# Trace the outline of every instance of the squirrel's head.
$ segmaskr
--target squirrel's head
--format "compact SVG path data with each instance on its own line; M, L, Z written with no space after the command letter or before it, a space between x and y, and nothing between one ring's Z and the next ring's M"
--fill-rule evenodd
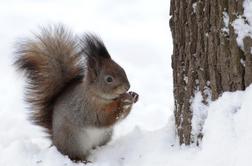
M81 46L82 44L82 52L86 55L87 59L87 66L88 72L87 76L88 78L87 80L90 87L97 96L102 98L106 100L109 100L114 99L118 97L122 94L126 92L127 92L130 87L130 85L125 72L122 67L120 67L117 63L112 60L104 44L101 39L94 35L88 34L83 37L81 41L82 41Z

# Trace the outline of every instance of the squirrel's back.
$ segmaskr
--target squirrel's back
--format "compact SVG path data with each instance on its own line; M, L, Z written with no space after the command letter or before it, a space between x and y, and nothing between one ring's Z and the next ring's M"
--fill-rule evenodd
M33 111L31 115L32 120L37 124L46 128L50 133L52 128L52 116L53 106L55 101L60 93L71 84L78 81L82 80L84 72L83 70L83 66L81 62L80 50L78 50L78 44L79 44L72 33L64 28L64 27L60 25L58 26L53 26L49 28L41 28L41 33L35 36L35 38L22 41L18 44L17 58L15 63L18 67L18 69L24 71L27 77L26 95L26 99L31 105Z

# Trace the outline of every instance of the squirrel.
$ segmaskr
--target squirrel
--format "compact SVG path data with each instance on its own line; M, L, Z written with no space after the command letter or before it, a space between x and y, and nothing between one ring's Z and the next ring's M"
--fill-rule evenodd
M138 101L138 94L134 92L128 92L130 85L125 72L123 68L113 61L102 40L96 35L89 33L82 35L75 35L69 30L62 25L47 27L42 27L41 32L30 38L19 43L17 48L15 64L18 70L23 71L26 77L25 99L31 107L30 119L37 125L42 126L48 134L56 148L63 154L69 156L70 159L76 161L87 161L90 150L98 146L105 145L111 138L113 131L113 126L119 121L125 118L131 110L133 104Z

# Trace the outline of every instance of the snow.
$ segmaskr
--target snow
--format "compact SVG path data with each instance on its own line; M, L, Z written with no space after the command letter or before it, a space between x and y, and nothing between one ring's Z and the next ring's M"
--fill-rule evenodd
M227 12L225 12L227 11L223 12L223 16L224 28L223 26L222 31L226 33L227 34L229 34L229 16Z
M252 152L252 147L250 141L252 137L251 128L252 130L252 124L250 119L252 115L251 109L252 107L251 99L252 95L252 85L246 89L245 92L238 91L233 93L227 92L222 95L217 101L211 103L208 110L208 117L205 123L204 130L204 138L202 142L202 147L201 156L205 155L204 160L208 163L212 163L212 165L251 165L252 161L248 154Z
M196 13L197 9L197 2L194 2L192 5L193 9L193 13Z
M240 62L244 68L246 65L245 60L241 58L240 61Z
M193 140L196 144L198 140L198 137L202 132L203 127L208 114L207 110L208 110L207 106L204 102L203 104L203 99L202 95L200 91L196 91L195 94L194 98L192 99L191 108L193 110L192 125L192 130ZM209 101L210 100L206 101L209 102Z
M244 46L243 39L247 36L251 37L252 38L252 5L252 1L250 0L244 0L243 4L244 12L242 16L237 16L239 17L235 20L234 20L232 24L234 28L235 32L237 35L237 36L236 40L239 46L242 50L244 50Z
M163 166L167 165L176 166L203 166L221 166L225 165L240 166L250 166L252 162L251 154L252 150L252 120L251 102L252 94L252 86L248 87L245 92L240 91L231 93L226 91L218 100L205 105L202 104L202 97L200 93L196 93L195 97L192 101L194 110L194 133L202 131L204 136L199 148L194 145L188 147L179 145L175 132L174 119L172 115L173 110L172 75L170 56L172 52L172 44L169 29L169 1L161 0L159 2L139 0L121 1L76 0L72 1L60 0L50 1L18 0L0 1L0 21L1 25L0 40L0 72L1 76L0 89L0 166L70 166L85 165L81 163L73 163L68 157L61 154L57 151L41 128L33 125L27 120L29 109L23 101L23 76L16 73L12 65L13 61L14 45L16 40L25 36L29 36L37 29L38 25L46 25L52 23L62 22L78 33L89 31L98 33L103 39L114 59L125 68L131 83L131 89L139 93L140 99L126 120L117 125L112 141L107 144L92 151L89 159L94 162L87 165L94 166L136 166L140 165L149 166ZM247 6L251 5L250 1L246 1ZM245 13L249 17L248 7Z

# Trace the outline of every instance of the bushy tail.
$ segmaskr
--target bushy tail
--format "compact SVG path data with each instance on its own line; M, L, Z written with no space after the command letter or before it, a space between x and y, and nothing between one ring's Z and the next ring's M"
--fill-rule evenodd
M34 39L29 39L20 43L18 46L17 55L17 59L15 63L19 70L25 71L27 78L26 96L26 100L30 103L33 110L31 116L32 119L35 123L48 129L48 132L51 132L52 124L53 105L56 98L66 87L74 82L82 80L83 74L83 66L81 62L80 54L78 48L78 41L71 32L67 31L62 25L46 28L41 28L41 34L35 35Z

